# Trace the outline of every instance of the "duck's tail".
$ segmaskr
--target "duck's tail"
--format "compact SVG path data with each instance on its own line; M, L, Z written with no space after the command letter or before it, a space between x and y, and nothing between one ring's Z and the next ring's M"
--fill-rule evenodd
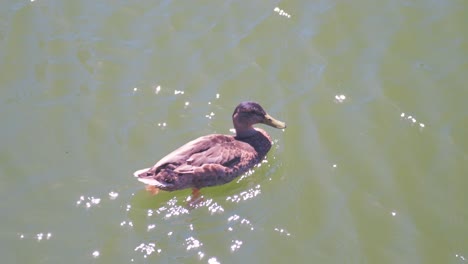
M133 173L134 176L138 178L141 178L147 176L148 169L149 170L152 168L146 168L144 169L138 170Z
M136 170L138 171L134 172L134 175L138 180L139 181L145 184L158 187L163 189L167 189L171 187L172 185L164 183L161 182L155 179L154 178L154 172L153 174L149 174L148 171L152 169L150 168L144 168L146 169Z

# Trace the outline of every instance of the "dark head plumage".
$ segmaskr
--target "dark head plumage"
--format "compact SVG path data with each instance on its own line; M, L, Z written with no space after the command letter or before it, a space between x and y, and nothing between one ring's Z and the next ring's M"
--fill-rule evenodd
M277 128L281 129L286 127L285 123L276 120L266 113L266 112L258 103L250 101L246 101L239 104L235 109L233 115L233 121L235 129L237 134L247 134L244 132L248 131L247 135L248 134L252 134L253 130L252 125L256 124L261 123Z
M264 116L266 115L266 111L257 103L252 101L244 101L246 102L241 102L235 109L233 115L237 113L244 113L257 115Z

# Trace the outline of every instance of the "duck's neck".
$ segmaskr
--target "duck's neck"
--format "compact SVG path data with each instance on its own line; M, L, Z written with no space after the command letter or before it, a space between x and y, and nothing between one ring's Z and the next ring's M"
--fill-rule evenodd
M240 120L242 119L236 112L233 116L233 123L236 133L236 138L245 138L250 137L257 133L257 130L253 127L251 122L248 122L248 120Z
M242 128L235 127L236 133L236 137L239 138L245 138L250 137L259 132L254 128L251 125L250 127Z

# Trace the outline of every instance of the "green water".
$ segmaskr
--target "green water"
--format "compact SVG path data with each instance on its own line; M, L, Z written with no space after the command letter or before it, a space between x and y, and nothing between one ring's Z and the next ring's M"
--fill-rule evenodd
M467 1L461 1L163 1L37 1L3 1L0 5L0 207L2 218L0 235L2 263L463 263L468 262L468 164L468 110L466 106L468 61ZM164 192L152 197L133 177L133 171L150 165L177 147L194 138L211 133L230 133L232 110L242 100L259 101L271 115L289 124L284 131L267 128L275 143L265 163L251 174L224 186L202 189L204 200L198 209L188 210L185 203L191 191Z

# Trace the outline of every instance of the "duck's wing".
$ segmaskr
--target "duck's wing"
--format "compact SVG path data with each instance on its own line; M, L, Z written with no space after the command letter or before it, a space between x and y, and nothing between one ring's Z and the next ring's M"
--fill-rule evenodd
M192 153L186 162L177 167L174 171L180 173L192 173L197 170L210 167L220 169L232 168L244 161L251 160L256 158L256 152L251 146L243 142L233 140L231 141L224 141L214 144L210 144L209 148L199 152Z
M249 144L243 142L237 141L231 136L214 134L201 137L187 143L169 154L156 163L151 169L151 172L156 173L159 169L170 165L174 166L174 171L180 173L192 173L195 169L207 164L216 164L229 167L234 165L242 160L255 158L256 152Z
M154 165L152 167L138 170L133 175L141 180L144 179L150 179L155 176L162 169L168 167L173 170L179 166L183 165L190 157L191 155L205 151L207 150L212 143L214 139L220 139L219 135L209 135L200 137L187 143L184 145L173 151L161 159Z
M258 154L252 146L244 142L235 140L234 137L225 135L208 135L189 142L169 154L156 163L152 168L140 170L134 173L138 180L146 184L153 185L166 190L174 190L184 188L191 186L205 187L227 182L252 165L252 161L256 161Z

